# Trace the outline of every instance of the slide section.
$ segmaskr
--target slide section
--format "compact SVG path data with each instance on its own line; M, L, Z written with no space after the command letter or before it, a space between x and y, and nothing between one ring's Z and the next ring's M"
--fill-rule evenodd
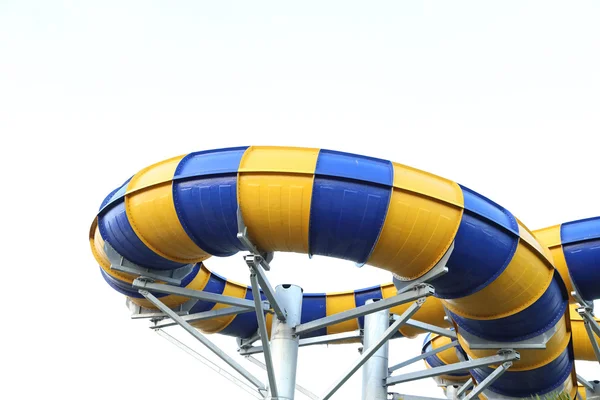
M506 209L474 191L442 178L385 160L328 150L254 146L205 151L173 158L144 169L111 194L103 203L90 238L92 249L106 276L125 283L119 287L125 291L130 277L110 274L103 265L101 241L108 243L129 261L147 268L197 272L184 285L199 285L206 290L249 299L248 288L212 274L199 264L211 255L228 256L242 248L236 238L236 214L239 209L253 241L262 251L288 251L336 257L362 264L367 263L394 273L402 281L422 276L434 267L452 245L453 249L447 264L450 272L432 282L442 303L455 317L458 331L509 343L549 331L562 332L560 346L571 341L571 330L560 328L567 320L568 286L563 281L564 271L555 272L556 248L542 246L530 231ZM561 225L558 241L566 268L584 297L593 298L600 294L590 280L597 279L596 241L598 231L596 220ZM534 359L523 360L522 368L498 380L493 388L498 393L507 393L516 382L527 382L542 373L547 381L540 380L535 388L523 386L528 395L546 393L554 389L550 382L564 382L572 370L573 349L569 343L561 353L557 345L543 351L544 365ZM354 308L373 296L387 296L384 286L350 292L311 295L305 318L316 318ZM250 313L198 326L208 332L219 332L242 336L251 334L256 328ZM355 320L328 327L327 334L360 328L362 321ZM485 378L487 369L471 372L478 378ZM175 299L170 306L186 299ZM403 336L413 336L416 332L407 332ZM199 310L208 305L197 304ZM436 315L434 306L428 311Z

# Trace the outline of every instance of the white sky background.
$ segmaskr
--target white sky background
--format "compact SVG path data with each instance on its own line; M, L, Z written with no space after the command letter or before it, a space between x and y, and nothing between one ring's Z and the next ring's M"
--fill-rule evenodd
M248 144L312 146L365 154L411 165L463 183L508 208L532 229L599 214L598 141L600 127L600 3L591 1L565 2L354 2L106 1L99 2L1 1L0 6L0 118L2 182L3 314L0 397L10 399L42 397L67 399L190 398L249 397L219 376L149 331L144 322L130 320L122 297L104 283L87 244L88 228L103 197L137 170L165 158L197 150ZM270 276L274 283L298 282L307 291L345 290L389 281L389 274L341 261L277 253ZM358 355L356 345L301 349L298 382L321 394ZM206 262L229 277L246 281L247 270L240 256ZM392 343L392 362L418 354L423 340L398 340ZM394 388L409 394L441 395L431 379ZM337 394L337 399L360 398L360 372ZM588 378L600 378L599 364L583 363L577 371ZM233 338L211 337L231 354L236 350Z

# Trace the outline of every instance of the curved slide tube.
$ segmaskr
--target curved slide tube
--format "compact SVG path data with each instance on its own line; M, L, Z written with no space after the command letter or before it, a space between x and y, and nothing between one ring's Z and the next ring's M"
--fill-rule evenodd
M288 251L335 257L378 267L394 273L399 280L411 280L422 276L434 267L453 245L447 265L450 272L431 282L442 304L454 317L459 335L469 334L496 341L513 342L552 331L554 335L548 349L529 354L523 350L520 361L492 385L491 390L503 396L521 397L563 389L575 388L571 326L568 311L568 294L554 253L562 251L568 271L580 293L587 299L598 298L598 268L600 225L598 219L565 224L542 237L543 245L507 210L479 194L454 182L399 164L373 158L327 150L274 147L242 147L198 152L170 159L142 170L106 197L89 234L92 250L108 283L140 305L150 306L131 286L132 276L112 270L104 251L104 240L126 259L145 268L175 271L185 287L249 299L253 298L247 286L231 282L207 270L201 263L212 255L229 256L244 248L236 239L238 207L253 241L262 251ZM302 323L362 305L368 299L394 296L395 288L391 284L339 294L305 294ZM252 312L198 323L198 329L248 338L258 328ZM354 319L311 333L317 335L357 329L363 322ZM443 321L443 308L433 305L425 308L413 318ZM188 300L178 296L154 294L172 308ZM226 306L198 301L190 312L198 312ZM481 380L491 372L486 368L470 371L476 379ZM483 356L463 342L465 351L472 357ZM412 337L420 332L406 327L401 334Z

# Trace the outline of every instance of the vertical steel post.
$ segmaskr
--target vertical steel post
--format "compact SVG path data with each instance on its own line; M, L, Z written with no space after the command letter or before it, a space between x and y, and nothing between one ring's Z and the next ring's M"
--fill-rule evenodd
M275 317L273 319L271 333L271 353L278 395L277 400L294 400L299 340L299 338L295 336L293 328L301 322L302 297L302 290L299 286L293 285L280 285L275 288L275 296L278 302L285 310L287 315L284 322Z
M365 364L362 369L362 400L387 400L387 388L384 384L388 373L388 352L389 346L387 341ZM390 325L389 310L385 309L374 313L368 314L364 317L364 340L363 345L364 351L376 344ZM366 302L368 304L380 299L373 299Z

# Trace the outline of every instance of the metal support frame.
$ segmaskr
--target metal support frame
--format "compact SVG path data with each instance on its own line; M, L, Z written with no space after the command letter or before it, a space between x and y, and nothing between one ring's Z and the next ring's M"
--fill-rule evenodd
M471 369L503 363L520 359L519 353L513 350L500 350L497 355L447 365L433 368L427 370L408 373L402 375L389 377L386 381L386 385L389 386L395 385L401 383L453 373L467 371Z
M295 389L314 400L317 396L296 383L298 347L363 339L364 348L360 357L328 390L320 400L328 400L363 366L363 400L382 400L387 398L388 387L401 383L465 371L484 366L500 365L478 385L471 379L461 386L456 385L451 393L457 399L474 400L487 389L520 358L518 349L543 349L554 332L522 342L510 344L510 349L502 348L507 343L489 343L465 332L465 339L473 349L499 349L496 356L460 361L454 364L393 376L389 375L395 371L431 356L458 346L457 333L453 330L411 319L434 290L428 282L448 272L446 263L454 248L454 242L437 265L421 278L407 282L394 278L398 295L382 300L370 300L363 306L301 324L302 288L291 285L272 287L265 272L270 270L271 253L261 252L249 238L247 229L238 209L238 238L251 254L243 256L249 269L253 300L249 300L179 287L188 265L172 272L149 270L131 263L106 244L112 269L136 275L133 287L159 310L132 306L132 318L149 318L153 324L152 328L160 335L188 353L206 363L211 362L161 329L179 325L243 377L249 384L228 373L213 364L215 370L254 395L273 400L294 400ZM252 337L238 341L240 354L267 371L268 387L193 327L189 323L255 311L258 322L258 330ZM454 339L451 343L429 351L388 368L388 342L402 325L427 331ZM600 338L600 326L593 316L593 305L584 300L574 291L572 296L581 304L577 311L582 317L596 356L600 363L600 349L595 337ZM298 336L324 327L365 316L364 331L348 332L303 339ZM150 292L178 295L193 299L172 310ZM230 307L193 314L188 312L196 300L225 304ZM267 332L265 312L274 312L271 341ZM412 302L402 315L390 315L389 311L392 307ZM595 383L586 381L579 374L577 378L592 395L598 387ZM393 394L394 398L409 400L427 399L419 396ZM250 355L263 352L265 364ZM258 340L262 341L260 346L251 346ZM268 302L261 299L263 293Z
M426 358L444 351L451 348L455 347L459 345L459 341L453 341L453 342L432 350L422 353L422 354L402 362L395 365L389 368L388 371L390 374L395 371L399 369L414 363L418 361L426 359Z
M463 400L470 400L478 398L479 394L482 394L484 391L486 389L498 379L512 366L512 361L507 361L509 362L505 362L499 366L489 375L485 379L475 386L471 392Z
M299 341L299 347L311 346L314 345L331 344L347 342L354 339L358 341L363 336L360 330L355 331L339 333L301 339ZM263 351L263 346L253 346L247 347L240 345L239 353L244 356L247 356L264 352Z
M207 338L163 303L151 293L143 289L138 292L143 296L160 310L173 320L187 332L195 338L216 355L241 375L260 391L266 389L260 380L254 376L236 361L221 350Z
M298 335L304 334L334 324L363 316L367 314L390 308L429 296L434 293L433 286L422 284L415 287L411 291L394 296L380 301L365 305L329 316L298 325L295 329L295 333Z
M382 337L368 349L364 350L362 355L352 366L326 393L321 399L326 400L330 399L333 395L358 369L385 344L412 315L417 312L425 301L425 297L421 297L411 305L407 309L384 333ZM373 306L385 302L385 300L380 301L365 306ZM379 311L386 308L378 308L370 312Z

